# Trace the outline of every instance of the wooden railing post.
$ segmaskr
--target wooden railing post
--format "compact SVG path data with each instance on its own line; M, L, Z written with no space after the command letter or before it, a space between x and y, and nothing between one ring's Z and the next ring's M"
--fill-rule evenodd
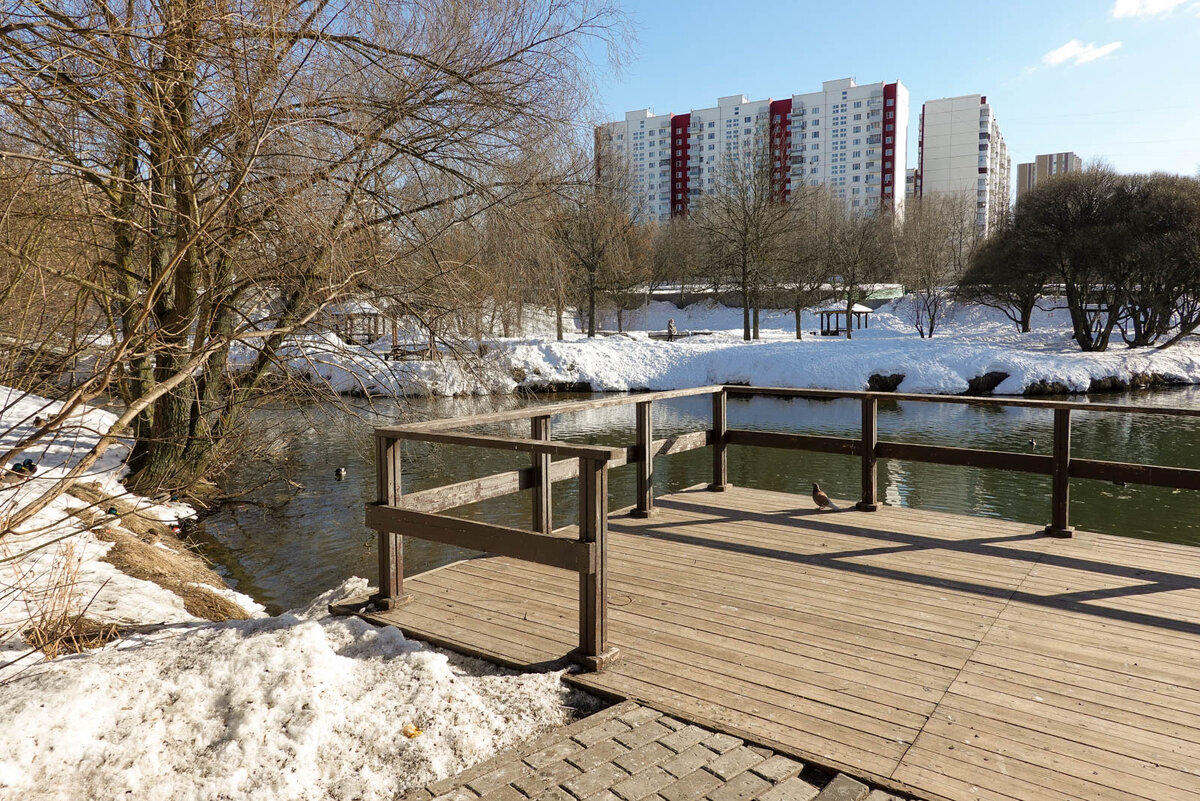
M631 515L638 518L647 518L653 513L653 453L652 401L644 401L636 403L636 420L637 444L640 454L636 467L637 473L637 489L636 506Z
M712 491L725 491L728 487L727 440L727 398L725 389L719 389L712 395L713 467L713 480L708 489Z
M550 479L551 456L547 454L532 454L533 480L533 497L532 530L537 533L550 534L553 530L552 483ZM531 417L531 439L547 441L551 439L551 419L549 415Z
M869 396L862 399L861 438L861 498L855 507L861 511L873 512L878 510L877 493L877 464L876 449L878 441L878 399Z
M1052 482L1052 521L1044 531L1051 536L1067 538L1072 536L1074 529L1069 523L1069 480L1071 425L1069 409L1061 408L1054 410Z
M378 567L379 595L373 599L378 609L387 611L407 603L412 597L404 593L403 537L398 532L378 530ZM376 469L377 487L376 502L381 505L398 506L401 496L401 450L399 442L395 438L384 436L376 436Z
M602 670L616 658L617 650L607 645L607 572L606 568L608 523L608 465L604 461L581 458L579 462L579 541L595 543L595 557L590 569L579 574L579 648L577 652L578 661L595 672Z

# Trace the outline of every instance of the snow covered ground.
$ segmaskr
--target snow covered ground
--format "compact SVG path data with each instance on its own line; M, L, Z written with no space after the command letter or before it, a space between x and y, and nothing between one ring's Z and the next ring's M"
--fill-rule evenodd
M794 316L786 310L763 310L760 316L761 340L743 342L741 309L700 303L681 309L662 301L625 314L626 334L590 339L574 333L559 343L553 337L494 340L480 363L448 359L438 362L390 362L383 359L384 342L372 347L348 347L331 335L297 342L289 360L289 371L340 392L389 395L424 394L448 395L508 393L520 386L585 385L596 391L662 390L717 383L728 383L858 390L866 388L871 375L902 375L901 392L966 393L971 380L994 372L1008 375L993 391L999 394L1022 394L1032 387L1056 385L1071 392L1086 392L1099 380L1133 383L1150 375L1171 383L1200 383L1200 338L1193 337L1165 351L1127 348L1118 340L1105 353L1082 353L1071 339L1069 318L1065 309L1034 312L1033 331L1023 335L998 311L978 306L951 306L951 315L932 339L921 339L903 315L903 299L887 304L871 315L870 328L855 332L853 340L816 335L819 321L811 310L803 315L804 340L796 340ZM671 318L680 332L713 331L712 335L687 337L671 343L650 339L646 331L664 331Z
M270 618L248 597L222 589L254 614L253 619L211 624L188 613L179 597L154 583L133 579L100 559L111 546L70 512L86 504L66 495L0 540L0 720L0 798L47 799L113 798L166 799L391 799L409 788L451 775L570 717L572 705L591 701L567 690L555 673L517 675L471 660L451 657L404 638L397 630L327 615L329 601L367 592L366 580L352 579L301 609ZM140 627L139 631L93 651L43 662L21 636L51 597L63 560L78 562L73 594L90 619ZM116 417L91 409L61 427L53 441L29 453L41 466L34 478L0 490L0 518L12 513L79 458ZM159 504L123 493L124 448L108 452L85 479L143 513L170 522L192 511L179 504ZM0 453L28 432L35 416L54 412L56 404L0 387ZM422 731L411 739L400 732L407 723ZM103 518L103 526L119 526L115 519Z

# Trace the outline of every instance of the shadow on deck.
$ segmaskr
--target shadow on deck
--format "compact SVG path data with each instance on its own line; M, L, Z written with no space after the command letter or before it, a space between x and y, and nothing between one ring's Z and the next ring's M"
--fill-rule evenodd
M1055 540L1024 524L888 507L875 512L817 512L797 496L734 487L724 493L689 491L659 498L652 518L611 517L608 546L609 639L622 656L607 672L572 675L569 681L601 695L645 701L676 715L920 796L953 799L1162 799L1200 796L1200 689L1194 683L1200 650L1200 549L1086 533ZM424 639L515 667L540 669L558 665L578 643L578 574L500 556L459 562L406 580L412 604L364 617Z

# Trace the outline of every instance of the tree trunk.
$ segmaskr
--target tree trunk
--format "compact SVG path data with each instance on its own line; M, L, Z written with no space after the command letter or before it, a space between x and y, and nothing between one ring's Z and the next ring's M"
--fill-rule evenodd
M623 333L623 308L618 305L617 310L617 327L618 333Z
M563 314L565 313L564 305L561 298L556 298L556 337L557 341L562 341L564 338Z
M588 337L593 339L596 335L596 294L594 284L589 283L588 292Z
M802 340L802 311L800 303L797 301L794 307L796 328L795 329L795 335L797 340Z
M846 307L846 315L847 327L846 336L847 340L852 339L852 331L853 327L852 322L852 311L854 304L852 296L848 295Z
M760 310L756 303L753 310L753 340L760 340Z

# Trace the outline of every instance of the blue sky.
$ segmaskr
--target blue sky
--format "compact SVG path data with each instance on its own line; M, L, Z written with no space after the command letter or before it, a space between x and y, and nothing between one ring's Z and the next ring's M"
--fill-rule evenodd
M1160 170L1195 175L1200 167L1200 0L1011 0L1004 2L913 0L895 2L852 0L817 2L692 2L624 0L638 35L632 60L620 74L603 79L598 100L602 116L617 120L628 110L651 107L659 114L715 105L717 96L744 93L754 100L816 90L824 80L853 76L861 83L900 79L910 90L910 166L915 165L916 127L922 100L975 93L989 96L1015 165L1040 153L1074 150L1087 161L1102 158L1123 172Z

